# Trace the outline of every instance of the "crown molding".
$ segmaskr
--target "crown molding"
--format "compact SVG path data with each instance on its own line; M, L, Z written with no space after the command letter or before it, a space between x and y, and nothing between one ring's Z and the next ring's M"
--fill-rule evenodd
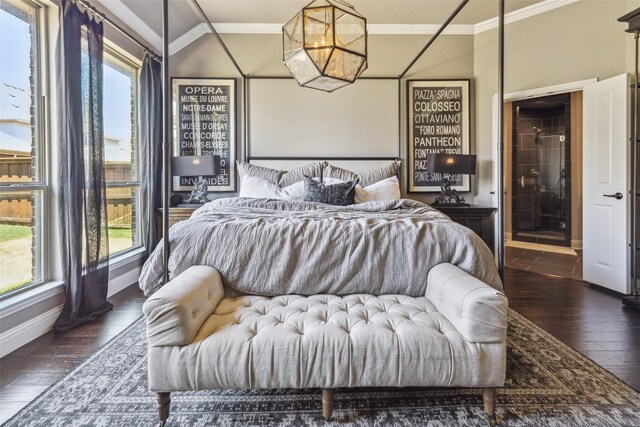
M434 34L440 29L441 25L439 24L368 24L367 26L369 34L376 35L430 35ZM442 34L451 35L474 35L474 24L450 24L443 32Z
M103 7L107 9L134 31L159 52L162 50L162 37L153 30L140 18L123 3L119 0L97 0Z
M202 36L211 32L208 27L205 23L200 23L190 30L169 44L169 54L173 55L192 43Z
M441 25L431 24L418 25L410 24L371 24L367 26L369 35L434 35ZM280 35L282 32L282 25L269 23L212 23L214 27L219 34L275 34ZM171 56L178 52L204 35L211 32L205 23L201 23L196 26L170 43L169 52ZM474 25L469 25L451 25L442 33L449 35L474 35Z
M368 31L369 35L431 35L436 33L441 26L438 24L368 24ZM282 24L264 23L211 23L219 34L282 34ZM509 13L505 15L505 23L510 24L572 4L581 0L545 0L535 4ZM493 18L476 24L451 24L442 32L446 35L476 35L498 27L498 18ZM200 23L172 42L169 48L170 55L175 54L204 35L211 32L205 23ZM112 0L116 3L120 3L120 0Z
M542 14L577 2L581 0L544 0L544 1L516 10L505 15L505 24L509 24L530 18L531 17ZM474 34L479 34L494 29L498 27L498 19L497 17L475 24L474 27Z

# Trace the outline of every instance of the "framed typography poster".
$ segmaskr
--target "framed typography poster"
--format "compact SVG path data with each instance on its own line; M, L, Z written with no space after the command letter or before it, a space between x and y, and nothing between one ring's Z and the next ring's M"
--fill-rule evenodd
M408 142L407 154L408 180L408 192L439 192L443 174L429 172L429 155L437 153L456 154L469 154L470 139L469 80L409 80L407 84ZM470 192L469 175L448 176L452 188L460 192Z
M172 78L173 92L173 136L174 156L193 156L220 155L219 175L204 177L207 183L207 192L236 192L235 164L236 156L236 79L187 78ZM174 177L173 191L192 191L198 177Z

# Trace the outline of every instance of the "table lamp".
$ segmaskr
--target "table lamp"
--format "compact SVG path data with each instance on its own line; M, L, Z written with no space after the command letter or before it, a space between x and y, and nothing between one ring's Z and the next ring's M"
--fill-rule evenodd
M435 200L433 204L455 204L465 206L469 205L465 203L465 199L459 195L455 189L451 189L451 185L450 176L461 174L473 175L476 171L476 155L460 154L447 154L440 153L436 154L430 154L427 158L427 172L442 174L441 187L441 192L439 197Z
M209 201L207 197L207 182L203 176L211 176L220 174L220 156L216 155L205 155L203 156L175 156L171 158L171 170L172 176L187 177L198 177L194 188L191 192L188 198L184 203L189 204L203 204Z

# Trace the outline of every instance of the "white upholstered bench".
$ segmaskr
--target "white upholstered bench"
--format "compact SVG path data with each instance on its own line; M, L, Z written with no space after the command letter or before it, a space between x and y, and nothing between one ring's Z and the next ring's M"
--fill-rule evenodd
M323 416L331 418L333 403L333 389L341 387L393 387L422 386L483 387L485 413L494 417L495 387L502 386L505 380L507 303L505 295L450 264L441 264L429 272L426 296L417 298L399 295L350 295L342 297L330 295L260 297L248 296L226 299L219 273L212 268L201 266L192 267L163 287L144 303L149 345L149 389L158 393L160 421L163 426L169 415L170 391L232 389L322 388Z

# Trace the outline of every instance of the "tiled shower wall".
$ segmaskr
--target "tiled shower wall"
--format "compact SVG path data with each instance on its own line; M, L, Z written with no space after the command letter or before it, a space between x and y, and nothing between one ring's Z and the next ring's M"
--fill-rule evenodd
M570 246L571 218L571 156L570 95L559 95L544 101L540 99L517 102L513 104L513 210L513 238L517 240L566 246ZM537 143L535 128L542 129Z

